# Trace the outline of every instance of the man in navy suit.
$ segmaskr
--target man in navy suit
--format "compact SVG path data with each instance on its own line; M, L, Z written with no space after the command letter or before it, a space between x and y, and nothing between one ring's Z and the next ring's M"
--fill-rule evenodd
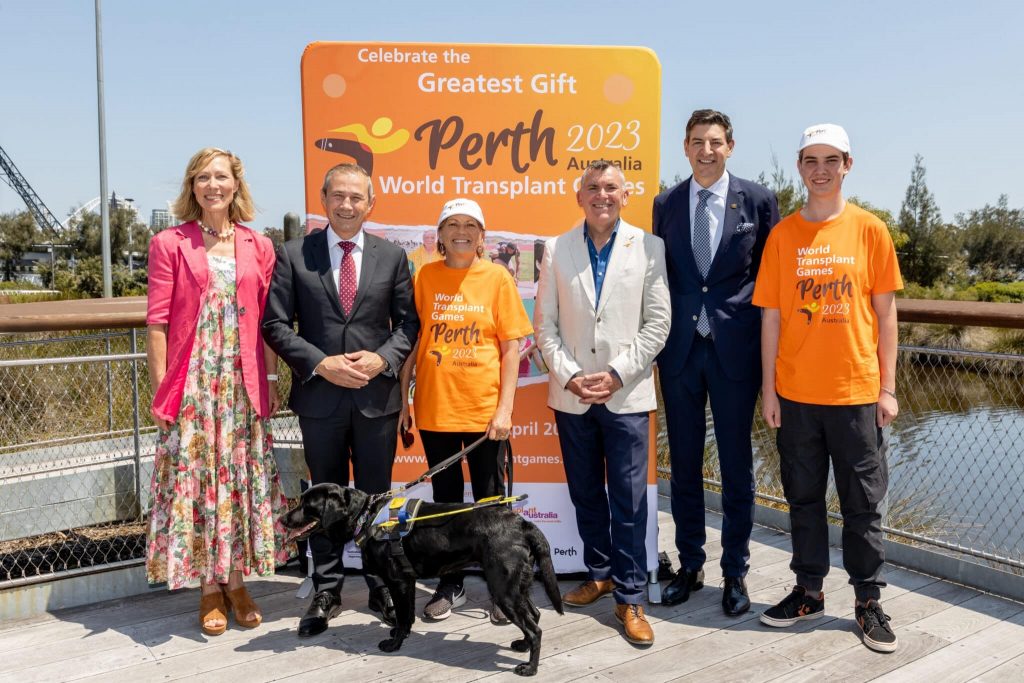
M752 528L754 493L751 436L753 414L760 383L760 312L750 301L768 231L780 220L775 196L763 186L729 175L725 165L734 148L733 128L727 115L705 108L694 112L686 125L685 151L694 175L660 194L654 201L653 232L665 240L673 325L667 342L657 361L668 431L671 463L671 501L681 568L663 594L663 604L672 605L686 601L692 591L703 588L705 528L702 472L706 429L705 406L710 399L722 478L723 530L721 567L725 578L722 602L726 615L738 616L751 608L744 578L749 568L749 539Z

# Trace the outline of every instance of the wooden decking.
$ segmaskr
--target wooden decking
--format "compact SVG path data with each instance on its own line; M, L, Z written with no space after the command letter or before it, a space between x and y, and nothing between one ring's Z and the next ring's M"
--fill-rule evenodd
M657 638L653 646L642 650L623 640L609 600L559 616L548 607L537 585L534 598L542 608L543 649L538 681L867 681L1024 681L1024 606L903 569L890 568L883 603L901 640L898 652L884 656L867 650L854 632L852 588L846 583L839 552L833 551L833 571L826 583L826 617L788 630L770 629L758 623L757 611L785 596L791 583L788 535L755 527L748 584L755 610L739 619L724 617L719 606L719 518L709 512L707 586L682 605L670 608L653 605L647 610ZM294 632L307 603L294 598L298 577L279 576L249 583L265 614L265 624L249 632L233 626L224 635L208 639L197 629L197 591L164 593L70 610L25 621L0 624L0 679L21 682L82 680L163 681L200 677L207 681L440 681L451 683L489 679L519 680L509 670L527 656L510 650L509 643L520 635L514 627L494 627L487 621L487 592L480 579L467 579L468 604L440 624L418 621L399 654L385 655L375 647L387 632L367 610L365 585L358 576L345 582L345 610L321 637L299 641ZM661 505L662 548L672 545L671 518ZM431 588L421 584L418 608L427 600Z

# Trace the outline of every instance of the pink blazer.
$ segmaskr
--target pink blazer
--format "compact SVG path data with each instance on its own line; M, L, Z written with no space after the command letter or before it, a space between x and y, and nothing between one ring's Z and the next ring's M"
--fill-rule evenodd
M179 412L190 358L195 339L202 302L209 283L209 273L202 233L195 221L164 229L152 238L149 245L147 324L167 324L167 365L165 378L155 391L152 405L154 413L163 419L175 421ZM235 232L235 246L238 319L243 381L250 401L261 417L269 417L269 395L260 324L276 259L271 240L239 224Z

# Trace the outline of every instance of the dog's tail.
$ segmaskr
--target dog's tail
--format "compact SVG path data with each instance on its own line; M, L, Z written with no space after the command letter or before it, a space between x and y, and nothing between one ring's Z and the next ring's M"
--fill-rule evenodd
M526 536L532 554L539 568L541 582L552 605L559 614L564 614L562 599L550 554L550 547L545 537L535 525L529 523Z

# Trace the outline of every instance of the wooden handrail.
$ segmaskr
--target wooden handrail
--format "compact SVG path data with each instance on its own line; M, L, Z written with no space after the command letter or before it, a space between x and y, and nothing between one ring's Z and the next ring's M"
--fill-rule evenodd
M35 332L144 327L146 315L146 296L70 300L8 304L0 304L0 332Z
M105 298L0 305L0 332L32 332L145 327L146 296ZM902 322L911 322L1024 329L1024 304L929 300L897 299L898 318Z
M1024 329L1024 304L1014 303L999 303L968 301L897 299L898 321L903 322L930 323L952 325Z

